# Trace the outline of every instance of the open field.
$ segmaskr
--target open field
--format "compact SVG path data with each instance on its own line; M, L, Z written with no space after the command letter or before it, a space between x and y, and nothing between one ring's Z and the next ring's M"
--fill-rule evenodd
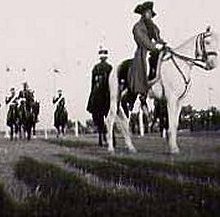
M143 138L133 137L134 144L139 153L134 154L129 153L124 144L123 138L117 136L117 146L115 155L107 153L106 147L101 148L96 145L96 136L89 136L76 138L71 136L58 140L52 137L47 140L39 139L28 142L24 141L15 141L11 142L1 138L0 145L0 216L129 216L220 216L220 133L197 133L193 134L183 133L179 137L179 142L181 153L177 155L169 155L167 144L156 134L148 135Z

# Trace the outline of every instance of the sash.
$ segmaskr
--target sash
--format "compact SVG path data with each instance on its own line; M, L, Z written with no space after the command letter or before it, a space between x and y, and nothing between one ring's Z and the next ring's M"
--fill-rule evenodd
M9 107L15 103L13 101L17 98L16 95L9 101L10 102L6 105Z
M59 103L60 103L62 99L64 99L63 95L62 98L61 96L55 104L54 102L54 106L57 107Z

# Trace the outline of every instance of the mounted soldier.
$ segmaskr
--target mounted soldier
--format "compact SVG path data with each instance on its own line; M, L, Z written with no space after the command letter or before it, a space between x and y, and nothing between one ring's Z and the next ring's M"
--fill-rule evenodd
M123 62L119 70L119 74L123 71L128 71L126 79L127 87L127 93L123 95L122 103L126 114L128 117L128 112L133 109L134 102L135 102L138 94L140 94L146 98L149 87L155 82L154 79L156 76L157 62L160 51L166 43L160 38L160 31L156 24L153 22L152 18L156 16L156 14L153 9L153 2L148 1L139 5L135 8L134 12L142 16L141 17L140 20L134 25L133 30L134 39L137 45L137 47L134 58ZM151 69L147 70L147 55L149 51L150 56L149 61L150 68ZM119 82L120 85L120 79Z
M18 97L18 99L23 100L25 100L27 105L27 109L30 109L31 107L31 105L34 101L34 92L29 89L29 86L27 82L24 82L23 85L23 90L20 91Z
M20 91L18 96L19 110L19 128L20 138L22 138L22 127L24 132L24 136L25 138L27 134L27 139L30 140L32 131L32 128L34 128L34 138L35 136L35 125L37 121L37 117L39 113L39 104L35 104L34 95L34 91L30 89L27 82L24 82L23 85L23 90ZM36 107L37 109L34 108Z
M8 108L7 119L7 124L10 128L10 139L13 140L14 131L17 136L18 130L18 99L16 95L15 88L11 88L10 91L10 96L7 96L5 100L6 104L7 105L9 109Z
M60 133L60 125L61 127L61 131L64 136L64 131L66 124L67 126L68 119L68 115L67 111L65 107L65 99L63 95L63 91L60 89L56 92L58 92L58 96L54 97L53 98L53 103L56 108L54 114L54 126L56 127L57 131L57 137L59 137Z
M94 123L98 130L99 136L99 145L102 146L102 135L104 138L104 140L106 140L105 133L106 135L104 121L104 117L106 117L109 111L110 105L110 101L109 80L109 76L112 70L112 66L107 62L108 56L108 50L101 48L99 51L99 56L100 62L94 66L93 70L92 71L92 83L91 90L87 107L87 111L92 114L92 116Z

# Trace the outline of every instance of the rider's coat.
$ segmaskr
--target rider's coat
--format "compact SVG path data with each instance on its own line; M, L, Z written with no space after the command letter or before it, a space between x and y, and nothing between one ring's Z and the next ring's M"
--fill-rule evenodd
M54 126L57 127L62 123L62 122L67 123L68 118L68 114L66 109L65 106L65 98L61 95L58 96L53 98L53 103L56 107L56 109L54 115Z
M7 124L8 126L12 126L13 123L16 122L16 118L18 117L18 104L16 95L12 95L14 94L10 95L9 97L6 97L5 101L6 105L9 105L9 107L7 115Z
M160 37L160 32L158 27L154 24L152 20L146 20L143 16L134 26L133 31L134 39L137 45L137 47L132 65L128 73L128 82L131 92L144 94L146 93L148 77L147 79L147 66L146 62L147 52L150 51L154 51L155 49L155 44L152 39L156 42L157 42L161 43L162 41Z
M110 106L110 100L109 81L109 76L112 70L112 66L108 63L105 61L101 61L100 63L96 64L92 71L92 84L91 91L87 107L87 111L93 114L98 112L102 115L103 115L107 116Z

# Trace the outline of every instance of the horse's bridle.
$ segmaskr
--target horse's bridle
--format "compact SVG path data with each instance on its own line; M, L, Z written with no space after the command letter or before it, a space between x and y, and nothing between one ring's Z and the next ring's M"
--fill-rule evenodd
M187 79L185 75L176 61L174 57L176 57L186 62L190 63L191 66L196 66L206 70L210 70L209 69L206 64L206 66L204 66L204 63L208 63L207 62L209 56L217 56L218 54L217 52L213 51L211 51L207 52L205 46L205 38L210 37L211 35L209 28L207 31L202 33L198 34L196 38L195 49L195 58L188 57L178 53L174 51L170 48L165 47L164 56L168 53L171 54L167 57L163 58L163 61L167 61L167 60L171 59L173 63L183 78L183 79L185 83L185 89L179 98L180 99L185 95L188 89L188 87L191 82L191 78Z

